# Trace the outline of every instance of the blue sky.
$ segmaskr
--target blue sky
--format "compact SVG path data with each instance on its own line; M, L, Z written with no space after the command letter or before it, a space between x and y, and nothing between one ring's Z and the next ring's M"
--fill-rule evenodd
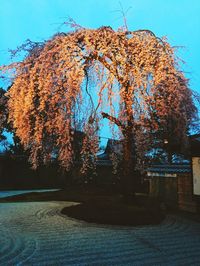
M50 38L58 29L60 25L71 16L77 23L89 28L96 28L105 25L112 26L115 30L123 24L123 19L119 11L120 5L118 0L25 0L0 0L0 65L10 63L8 49L14 49L28 39L35 41L39 41ZM167 36L171 45L184 46L179 52L179 56L186 62L184 68L186 75L190 80L190 87L200 92L200 69L199 65L200 59L200 51L199 47L200 37L200 0L121 0L124 11L129 10L126 15L128 26L130 30L143 29L151 29L158 37ZM68 28L64 26L60 29L67 32Z

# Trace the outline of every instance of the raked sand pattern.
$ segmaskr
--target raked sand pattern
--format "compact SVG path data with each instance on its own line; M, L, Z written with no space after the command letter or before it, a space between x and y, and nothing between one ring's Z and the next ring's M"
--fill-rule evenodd
M109 226L90 224L65 217L60 214L60 210L67 205L75 204L68 202L32 202L28 203L0 203L0 265L4 266L11 265L90 265L97 265L101 266L108 265L174 265L200 265L200 223L196 223L176 216L168 216L161 225L155 226L131 227Z

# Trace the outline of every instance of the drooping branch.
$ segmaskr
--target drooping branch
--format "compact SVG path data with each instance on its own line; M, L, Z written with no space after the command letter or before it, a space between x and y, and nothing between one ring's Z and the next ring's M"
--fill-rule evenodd
M94 103L91 95L88 90L88 86L89 80L88 73L86 69L83 70L85 70L86 82L86 92L88 95L90 99L90 101L92 105L92 111L94 111Z
M141 30L130 31L126 31L125 34L127 35L131 34L135 34L146 33L153 37L161 43L162 43L163 47L165 47L165 44L162 39L157 36L150 30L144 29L139 29Z
M122 124L119 119L116 118L108 114L108 113L103 112L101 113L103 118L106 118L112 122L119 127L122 131L123 132L124 132L126 128L125 125Z

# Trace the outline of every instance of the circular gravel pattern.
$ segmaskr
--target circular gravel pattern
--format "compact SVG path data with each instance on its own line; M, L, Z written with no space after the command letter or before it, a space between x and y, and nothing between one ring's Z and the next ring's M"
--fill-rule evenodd
M154 226L130 227L111 226L91 224L71 219L59 214L62 208L77 203L67 202L30 202L26 203L0 203L0 265L61 265L97 265L101 266L108 265L182 265L200 265L200 224L175 216L168 216L162 224Z

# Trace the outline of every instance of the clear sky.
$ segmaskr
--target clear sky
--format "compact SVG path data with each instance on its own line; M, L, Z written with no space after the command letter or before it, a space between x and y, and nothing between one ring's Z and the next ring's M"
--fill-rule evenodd
M96 28L103 25L110 26L116 29L123 25L123 18L120 12L120 2L117 0L0 0L0 64L6 64L10 61L9 56L8 49L13 49L22 44L26 39L30 39L34 41L39 41L50 38L58 29L60 25L71 16L77 23L89 28ZM179 55L186 63L184 67L186 75L190 80L190 87L200 92L200 69L199 65L200 59L200 0L120 0L126 15L128 26L130 30L143 29L151 29L158 37L167 36L172 45L185 47L179 51ZM63 26L61 31L67 31L67 27Z

